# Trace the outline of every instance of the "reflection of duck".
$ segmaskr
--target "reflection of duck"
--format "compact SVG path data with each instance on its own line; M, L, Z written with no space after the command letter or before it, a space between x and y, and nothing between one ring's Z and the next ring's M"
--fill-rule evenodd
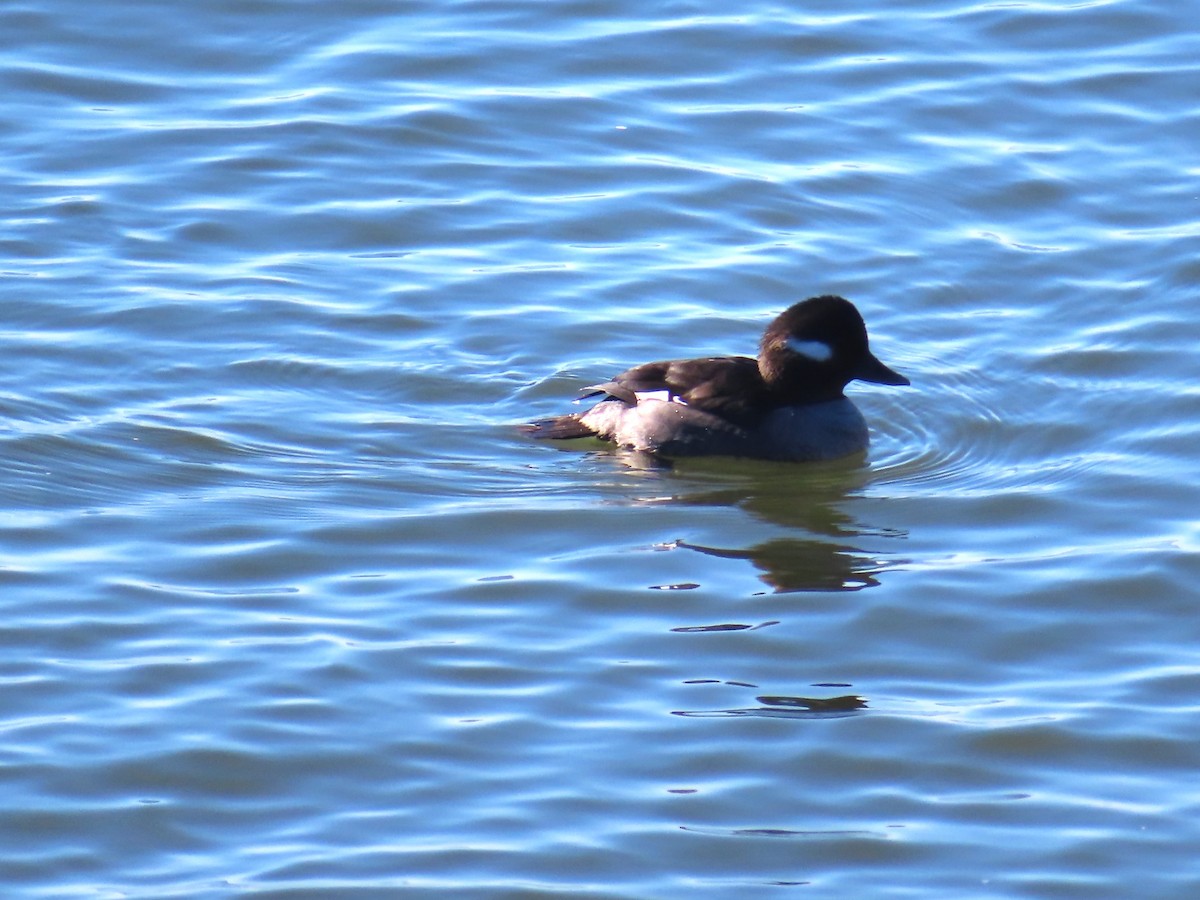
M860 411L842 391L854 379L889 385L908 385L908 379L887 367L870 352L865 324L852 303L837 296L820 296L793 305L768 326L761 341L759 358L722 357L654 362L637 366L590 390L586 396L604 396L587 412L544 419L524 427L535 438L558 439L597 437L626 447L670 457L716 455L792 461L830 460L867 449L868 431Z
M742 708L703 710L674 710L673 715L701 718L751 717L804 719L825 718L838 718L852 716L867 708L867 700L857 695L843 695L827 698L813 698L793 696L760 696L755 699L763 705L755 708Z
M777 593L812 591L854 591L879 585L876 576L888 566L877 559L857 553L854 548L834 546L822 540L779 538L742 550L703 546L683 541L674 541L673 546L719 558L747 560L760 570L759 578Z
M678 491L672 499L678 505L703 508L737 508L757 521L782 529L782 533L764 534L758 529L710 533L706 540L696 541L683 534L667 546L717 559L744 560L752 564L769 591L776 593L816 591L855 591L878 585L884 572L903 564L896 541L906 538L906 532L865 522L858 517L869 510L862 499L854 497L872 480L871 470L847 461L806 467L800 473L797 469L752 462L739 463L704 460L676 464L672 483L690 488ZM748 533L756 533L756 539L747 540Z

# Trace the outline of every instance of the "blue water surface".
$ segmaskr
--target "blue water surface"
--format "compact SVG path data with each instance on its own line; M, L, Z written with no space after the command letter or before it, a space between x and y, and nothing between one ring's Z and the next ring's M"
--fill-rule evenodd
M1200 274L1200 40L1181 6L1155 1L882 4L467 0L116 2L22 0L0 7L0 877L5 897L1182 898L1200 897L1200 707L1197 297ZM578 389L648 359L753 352L764 324L793 301L823 292L847 295L864 311L877 355L913 379L912 388L852 387L873 431L869 457L808 466L711 459L657 467L618 451L531 443L514 425L569 410Z

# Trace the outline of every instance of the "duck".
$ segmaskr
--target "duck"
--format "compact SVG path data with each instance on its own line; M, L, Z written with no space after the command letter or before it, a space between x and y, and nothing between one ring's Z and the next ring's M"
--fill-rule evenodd
M594 438L657 457L723 456L795 462L827 461L867 451L870 431L862 414L843 392L852 380L892 386L909 386L910 380L881 362L871 351L864 319L853 303L837 295L823 295L799 301L777 316L764 330L757 357L729 356L667 360L636 365L605 382L584 388L578 401L600 398L586 411L536 420L521 427L533 439L555 441Z

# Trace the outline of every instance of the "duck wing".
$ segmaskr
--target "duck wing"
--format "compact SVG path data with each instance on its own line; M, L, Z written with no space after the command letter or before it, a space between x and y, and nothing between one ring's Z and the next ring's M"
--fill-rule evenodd
M769 404L769 392L759 372L757 361L748 357L711 357L707 358L655 362L639 365L620 374L608 382L588 387L582 398L604 395L632 406L642 401L653 400L676 402L713 414L737 424L749 424L759 417Z

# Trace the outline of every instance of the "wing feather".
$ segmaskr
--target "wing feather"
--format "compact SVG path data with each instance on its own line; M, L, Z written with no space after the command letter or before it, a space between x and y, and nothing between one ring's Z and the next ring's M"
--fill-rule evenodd
M643 399L670 399L714 414L738 424L746 424L758 417L769 402L769 392L761 377L756 360L746 357L713 357L700 359L677 360L648 363L627 370L608 382L590 387L586 396L605 395L631 406L637 404L640 395L655 395Z

